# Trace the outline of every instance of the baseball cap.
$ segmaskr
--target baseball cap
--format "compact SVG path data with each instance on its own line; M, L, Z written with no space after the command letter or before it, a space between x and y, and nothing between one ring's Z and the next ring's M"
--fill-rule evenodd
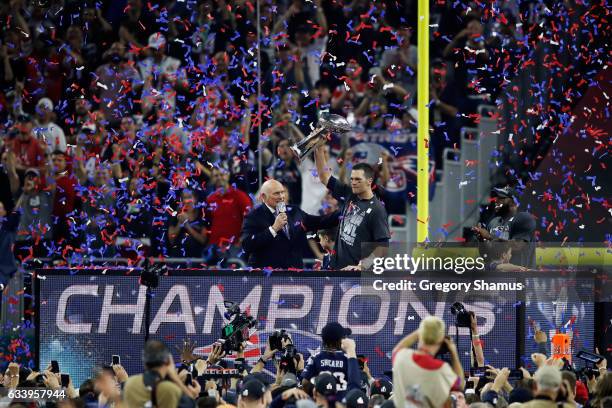
M158 33L151 34L148 39L148 47L151 48L155 49L159 49L165 46L166 42L166 39L161 33L157 32Z
M36 169L34 168L30 168L26 170L24 176L27 177L30 175L34 176L35 177L40 177L40 172Z
M539 387L551 389L557 388L561 385L562 379L561 371L555 367L549 366L542 366L535 372L534 378Z
M370 395L374 395L378 394L383 395L385 399L389 399L392 393L393 388L392 384L389 380L380 378L376 380L371 384L370 391Z
M251 380L245 382L242 386L240 390L240 396L243 398L247 398L252 400L256 400L262 398L265 392L265 385L258 380L254 379L249 379Z
M517 402L520 403L524 403L529 401L533 399L533 394L530 389L522 388L515 388L510 392L508 402L511 403Z
M314 379L314 382L316 391L325 396L332 395L336 393L337 383L334 376L328 373L322 373Z
M298 385L298 381L296 375L292 373L286 373L283 377L280 385L283 387L294 387Z
M255 380L259 381L266 387L270 386L271 382L266 375L262 372L258 372L254 373L250 373L246 376L244 378L243 383L245 383L251 380Z
M337 322L331 322L326 324L323 328L321 332L321 338L325 343L329 343L338 341L345 337L350 335L352 332L351 330L342 326Z
M381 408L395 408L395 407L394 403L392 399L388 399L388 400L384 402L381 406Z
M504 186L506 187L500 188L497 187L492 189L492 196L502 198L514 198L516 195L516 191L509 186Z
M347 393L342 401L343 404L348 408L367 408L368 404L368 398L364 392L358 389L353 389Z
M96 131L96 126L95 122L91 121L88 121L84 123L81 128L81 132L90 133L95 133Z
M309 399L303 399L295 402L295 407L298 408L317 408L317 406L315 402Z
M36 105L37 108L41 108L46 110L51 111L53 110L53 103L49 98L45 97L39 100Z

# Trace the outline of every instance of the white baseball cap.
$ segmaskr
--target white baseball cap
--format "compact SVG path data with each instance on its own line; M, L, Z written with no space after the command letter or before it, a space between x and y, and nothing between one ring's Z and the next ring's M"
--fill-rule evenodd
M157 33L151 34L148 39L148 47L155 49L159 49L165 46L166 42L166 39L163 34L162 34L158 32Z
M53 103L49 98L45 97L43 98L41 98L37 103L37 108L42 108L52 112L53 109Z

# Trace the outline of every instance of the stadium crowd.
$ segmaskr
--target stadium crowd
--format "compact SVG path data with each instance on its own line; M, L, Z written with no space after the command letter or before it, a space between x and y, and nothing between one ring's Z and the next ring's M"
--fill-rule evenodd
M318 182L313 160L296 161L288 147L309 133L322 112L343 114L358 131L396 132L416 130L416 75L415 6L411 2L355 1L261 1L259 21L253 3L244 0L164 1L128 1L13 0L0 5L0 19L3 23L0 72L0 216L9 218L2 228L13 236L18 261L49 257L57 263L79 264L86 258L124 256L136 261L145 256L200 258L205 265L215 265L227 258L241 256L240 231L244 215L257 199L260 165L263 178L276 178L287 187L288 202L311 214L328 213L338 208L336 200ZM526 45L519 40L525 18L536 19L543 12L504 8L504 24L491 17L489 8L437 1L431 11L438 24L433 34L431 96L432 151L440 168L442 148L459 145L459 128L478 120L476 105L483 101L494 102L504 83L518 69L512 56ZM331 160L340 179L346 181L352 165L362 159L345 142ZM382 152L377 184L393 183L394 152ZM403 213L415 194L409 193L384 201L389 213ZM304 249L307 257L324 258L323 248L313 243Z
M444 321L434 316L424 318L417 329L398 342L392 353L392 369L377 377L372 374L364 357L357 354L358 344L349 337L351 332L336 322L328 323L321 331L321 346L306 359L289 333L283 330L270 337L265 350L255 365L244 360L244 342L227 360L223 343L215 343L207 356L194 356L195 343L185 338L177 360L166 346L158 340L150 340L145 344L142 355L144 365L142 373L129 376L119 361L91 370L94 374L76 388L71 379L51 363L42 373L11 363L1 378L3 395L18 389L24 392L32 388L45 388L65 393L58 403L58 407L214 407L232 408L297 407L353 408L394 407L587 407L600 408L609 407L612 400L612 373L608 372L605 358L595 367L579 370L566 361L535 352L527 366L514 370L487 365L474 313L471 317L472 345L472 366L469 372L464 372L456 346L446 333ZM545 332L537 332L534 337L544 351L547 347ZM12 401L10 408L31 406ZM11 397L0 402L10 402Z

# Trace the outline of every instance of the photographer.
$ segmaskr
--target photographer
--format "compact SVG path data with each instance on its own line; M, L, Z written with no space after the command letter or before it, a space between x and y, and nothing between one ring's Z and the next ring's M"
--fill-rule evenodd
M145 367L145 373L129 377L123 390L123 401L129 408L149 406L168 407L192 407L196 404L193 399L197 398L200 392L200 384L193 380L191 385L185 385L178 376L173 357L169 349L162 342L155 340L150 340L145 345L143 352L143 360Z
M449 337L445 337L445 324L439 317L429 316L421 321L418 329L407 336L398 343L394 349L392 358L393 366L394 393L393 398L396 407L403 407L406 400L411 399L427 406L443 406L449 398L451 390L462 390L464 385L464 373L456 347ZM435 357L443 352L445 347L450 354L452 366ZM418 342L418 350L410 348Z
M317 354L311 355L302 374L302 384L308 386L311 379L324 372L329 372L334 376L337 382L337 395L338 399L343 398L346 392L354 388L360 388L361 376L356 354L356 345L354 340L345 338L352 333L350 329L346 329L336 322L330 322L323 328L321 333L322 343L322 350Z
M276 330L268 339L265 351L251 371L251 373L256 373L263 370L266 363L272 359L278 351L281 353L280 359L275 362L276 370L276 380L273 388L280 386L283 379L287 374L292 374L299 377L304 369L304 358L302 354L298 352L289 333L284 330Z

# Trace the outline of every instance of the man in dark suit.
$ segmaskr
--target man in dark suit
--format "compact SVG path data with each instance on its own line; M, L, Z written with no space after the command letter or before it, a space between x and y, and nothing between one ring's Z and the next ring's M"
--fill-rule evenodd
M286 194L284 186L276 180L270 179L263 184L261 190L261 198L262 204L254 207L245 218L243 225L241 242L244 250L248 255L248 263L250 267L261 268L267 267L278 268L303 268L303 249L306 245L306 232L333 227L338 224L338 213L325 216L314 216L306 213L297 207L287 205L285 212L281 212L286 199Z

